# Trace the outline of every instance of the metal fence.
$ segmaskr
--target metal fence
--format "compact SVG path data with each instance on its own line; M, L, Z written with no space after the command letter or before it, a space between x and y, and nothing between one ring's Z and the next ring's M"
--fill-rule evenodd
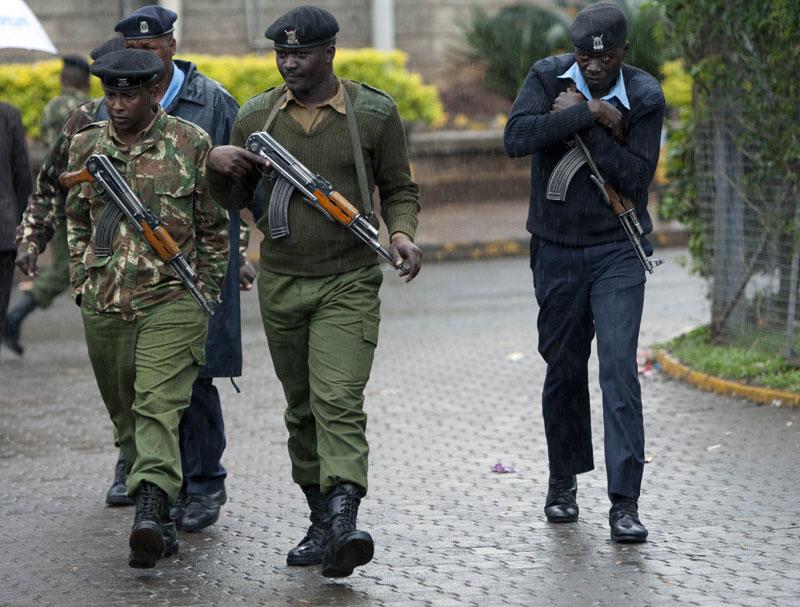
M724 105L696 124L695 165L699 214L704 230L705 256L710 283L712 334L729 343L787 357L794 360L800 359L800 328L798 324L798 272L800 268L800 251L797 240L800 229L800 202L797 183L787 175L775 174L766 177L758 149L745 149L737 143L741 122L735 112Z

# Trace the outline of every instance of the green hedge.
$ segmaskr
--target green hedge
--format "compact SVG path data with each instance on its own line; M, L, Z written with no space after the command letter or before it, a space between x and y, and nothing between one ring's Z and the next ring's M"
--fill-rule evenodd
M444 112L435 87L424 84L419 74L409 72L406 67L407 55L400 51L383 52L370 49L336 49L335 70L342 77L362 81L387 92L393 96L404 120L435 125L443 120ZM29 64L14 64L0 65L0 99L21 109L28 134L33 137L40 137L39 121L42 110L47 101L58 94L61 61L55 60ZM202 73L222 83L240 103L266 89L282 82L272 55L262 56L247 55L238 56L182 55L179 58L195 62ZM92 77L92 96L100 96L102 92L98 80Z

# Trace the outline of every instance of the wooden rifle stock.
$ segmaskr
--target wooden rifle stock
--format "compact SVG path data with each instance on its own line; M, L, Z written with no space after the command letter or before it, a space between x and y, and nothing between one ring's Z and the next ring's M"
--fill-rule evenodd
M605 191L610 205L615 215L619 217L622 214L634 208L632 201L618 192L616 190L612 185L606 182L603 185Z
M68 172L62 172L58 179L61 186L70 189L76 185L82 183L91 183L95 180L86 167L78 171Z

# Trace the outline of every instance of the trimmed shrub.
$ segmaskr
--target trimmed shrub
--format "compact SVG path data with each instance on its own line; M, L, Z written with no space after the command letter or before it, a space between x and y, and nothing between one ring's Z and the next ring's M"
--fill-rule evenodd
M337 74L342 77L361 81L392 95L404 120L411 123L420 122L435 126L443 120L443 109L435 87L424 84L420 75L406 70L407 55L400 51L383 52L372 49L337 49L335 67ZM59 93L60 59L32 64L14 64L0 65L0 98L20 109L27 132L32 137L40 137L39 122L42 110L47 101ZM195 63L203 74L219 82L241 103L268 88L281 84L282 80L271 55L218 56L189 54L178 57ZM102 92L98 79L92 78L92 96L101 96Z

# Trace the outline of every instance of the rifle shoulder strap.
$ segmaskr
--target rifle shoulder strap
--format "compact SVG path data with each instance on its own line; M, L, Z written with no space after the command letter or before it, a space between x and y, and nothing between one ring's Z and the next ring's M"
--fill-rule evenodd
M372 199L369 191L362 149L356 121L352 103L350 96L346 88L343 88L343 95L348 126L350 134L352 148L363 208L365 215L369 216L373 214ZM340 86L344 87L344 84L340 82Z

